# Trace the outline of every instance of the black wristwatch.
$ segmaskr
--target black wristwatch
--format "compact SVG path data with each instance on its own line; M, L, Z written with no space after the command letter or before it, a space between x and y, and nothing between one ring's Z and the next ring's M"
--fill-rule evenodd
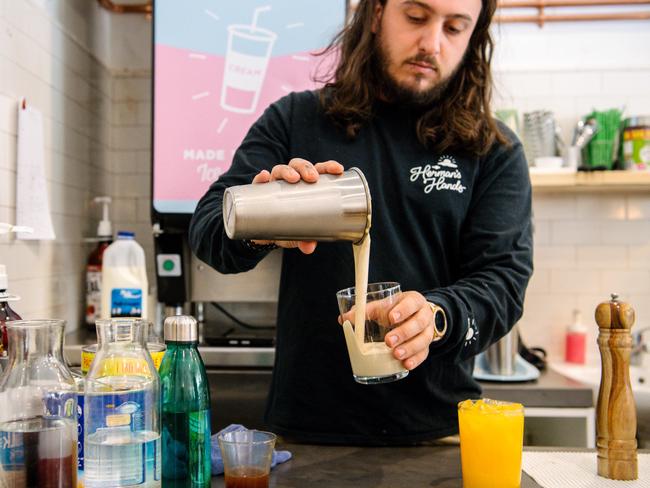
M274 243L264 244L258 244L250 240L246 239L242 241L245 247L251 251L260 252L266 252L271 251L279 247Z

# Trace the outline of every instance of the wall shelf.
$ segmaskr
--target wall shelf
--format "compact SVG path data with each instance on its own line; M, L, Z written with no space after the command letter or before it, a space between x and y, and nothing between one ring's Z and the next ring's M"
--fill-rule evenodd
M537 173L531 171L531 180L534 191L578 191L582 190L591 191L644 191L650 193L650 172L626 171L605 171L561 173Z
M650 20L650 1L646 0L500 0L498 4L498 11L494 18L496 23L537 23L540 27L549 22L605 21L638 20ZM605 11L599 10L602 6L609 8ZM631 6L636 8L630 10ZM516 13L505 13L514 11Z

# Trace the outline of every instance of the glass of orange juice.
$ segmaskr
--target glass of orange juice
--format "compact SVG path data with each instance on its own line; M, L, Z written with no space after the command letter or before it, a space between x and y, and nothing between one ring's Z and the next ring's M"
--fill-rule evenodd
M519 488L521 483L521 464L523 445L524 409L522 404L485 399L466 400L458 404L458 416L459 424L463 488Z

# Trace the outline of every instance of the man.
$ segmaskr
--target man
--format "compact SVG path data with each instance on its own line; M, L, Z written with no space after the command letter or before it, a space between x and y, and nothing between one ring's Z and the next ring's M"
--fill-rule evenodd
M480 395L480 386L472 378L474 356L507 333L521 315L525 289L532 271L530 182L521 144L489 112L491 40L488 30L497 0L361 0L351 23L336 37L329 49L340 49L340 59L331 81L319 92L294 93L271 105L251 129L236 154L231 169L213 185L199 203L190 228L190 241L197 256L225 274L252 269L275 245L284 248L278 309L276 362L265 417L270 429L298 441L368 444L408 444L457 433L457 402ZM223 192L228 186L277 180L315 182L322 173L338 174L351 165L364 171L373 200L369 282L398 281L406 292L390 314L395 327L385 340L410 373L405 379L389 384L366 386L354 383L337 309L335 291L354 284L353 255L350 243L231 241L224 233L221 210ZM448 324L445 332L435 325L431 303L443 308Z

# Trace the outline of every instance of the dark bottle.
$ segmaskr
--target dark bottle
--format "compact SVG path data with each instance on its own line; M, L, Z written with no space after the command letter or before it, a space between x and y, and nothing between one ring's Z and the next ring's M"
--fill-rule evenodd
M86 279L85 322L88 329L95 332L95 322L101 318L102 294L101 290L102 284L102 275L103 255L105 250L112 242L112 226L109 216L109 206L112 202L111 197L101 196L94 198L94 202L103 205L103 214L97 228L97 244L89 256L86 265Z
M10 295L8 292L8 280L5 265L0 264L0 325L2 337L2 341L0 345L0 356L4 356L8 350L8 339L6 326L6 322L21 319L21 317L10 307L9 302L18 300L18 297Z
M163 486L198 488L209 487L211 482L210 445L210 404L209 387L204 365L198 350L198 329L196 320L190 316L175 316L164 319L164 337L167 348L160 367L162 414L162 466Z
M100 237L105 240L100 240L89 256L87 261L86 270L86 325L89 330L95 331L95 323L101 316L101 298L102 270L103 254L107 247L111 244L112 240L110 237Z

